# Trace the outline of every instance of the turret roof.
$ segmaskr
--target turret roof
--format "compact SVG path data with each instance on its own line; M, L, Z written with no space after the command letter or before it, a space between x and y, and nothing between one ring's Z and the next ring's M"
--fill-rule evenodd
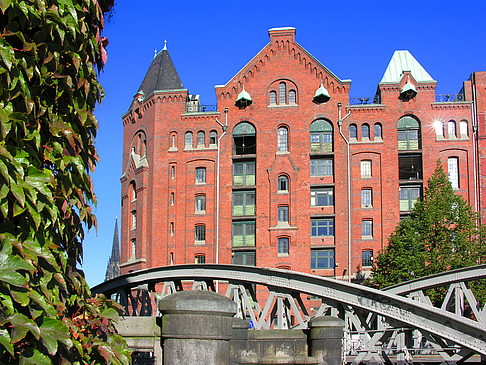
M144 95L148 95L155 91L183 89L183 86L166 48L165 48L155 56L140 86L139 91L143 91Z

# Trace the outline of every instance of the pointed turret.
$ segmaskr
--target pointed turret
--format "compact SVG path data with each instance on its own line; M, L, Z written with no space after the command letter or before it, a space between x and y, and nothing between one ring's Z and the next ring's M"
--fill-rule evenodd
M418 82L435 82L432 78L423 67L412 55L408 50L398 50L395 51L389 64L380 83L399 83L405 71L410 71L411 76Z
M105 281L112 279L120 275L120 267L119 269L120 260L119 237L117 224L117 220L116 218L115 225L113 241L112 250L111 256L108 263L105 277Z
M147 96L155 91L184 89L176 70L169 55L169 53L165 43L164 47L154 58L149 69L144 78L138 92L142 91Z

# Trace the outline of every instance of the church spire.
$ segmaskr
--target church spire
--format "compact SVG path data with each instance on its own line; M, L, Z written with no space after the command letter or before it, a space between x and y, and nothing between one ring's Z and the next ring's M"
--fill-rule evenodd
M119 267L120 261L119 238L117 222L117 217L115 223L114 235L113 239L112 252L108 263L105 277L105 281L112 279L120 275L120 271Z

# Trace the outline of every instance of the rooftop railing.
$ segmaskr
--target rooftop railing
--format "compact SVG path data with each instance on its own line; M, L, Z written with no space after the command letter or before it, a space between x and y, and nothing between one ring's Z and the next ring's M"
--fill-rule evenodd
M200 105L188 103L186 105L186 113L196 113L213 112L217 111L217 104L208 104L204 105L200 104Z
M465 101L464 95L461 93L457 94L436 94L435 101L438 102L460 102Z
M375 96L373 97L356 97L350 98L350 105L361 105L376 104L380 104L380 100L379 96Z

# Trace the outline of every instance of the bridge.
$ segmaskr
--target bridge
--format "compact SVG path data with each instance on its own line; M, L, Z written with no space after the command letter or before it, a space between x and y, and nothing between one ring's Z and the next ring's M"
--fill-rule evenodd
M125 308L125 316L159 316L157 304L161 299L171 294L188 289L221 292L237 304L236 317L249 321L254 331L274 329L307 329L311 320L321 316L333 316L344 320L344 331L343 346L344 362L352 364L367 363L406 363L431 361L449 364L471 361L478 362L486 359L486 304L482 309L470 288L486 278L486 265L452 271L408 282L381 290L319 276L284 270L244 266L213 264L196 264L163 267L137 271L100 284L92 289L92 293L103 293L114 298ZM433 303L427 293L440 287L443 294L441 303ZM305 303L308 299L317 304L315 312L311 313Z

